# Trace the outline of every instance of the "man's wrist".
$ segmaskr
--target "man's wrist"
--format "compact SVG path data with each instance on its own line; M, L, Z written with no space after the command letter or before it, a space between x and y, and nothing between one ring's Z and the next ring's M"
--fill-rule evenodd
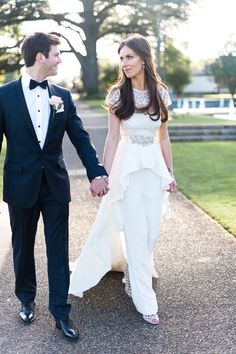
M97 176L93 179L97 179L98 180L107 178L107 175L100 175L102 176Z

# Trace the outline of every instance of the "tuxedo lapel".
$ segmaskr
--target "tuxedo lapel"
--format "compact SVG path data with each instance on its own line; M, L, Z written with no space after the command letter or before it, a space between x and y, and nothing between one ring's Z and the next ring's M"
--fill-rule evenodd
M25 121L30 132L32 136L38 145L38 141L37 136L34 129L32 122L27 106L23 91L22 87L21 78L20 78L15 82L16 98L18 102L18 106L22 116Z
M50 115L49 119L48 128L45 141L43 148L43 150L46 145L48 141L50 133L52 129L53 123L53 109L51 105L50 106ZM49 97L50 97L54 95L54 90L53 85L49 82L48 81L48 85Z

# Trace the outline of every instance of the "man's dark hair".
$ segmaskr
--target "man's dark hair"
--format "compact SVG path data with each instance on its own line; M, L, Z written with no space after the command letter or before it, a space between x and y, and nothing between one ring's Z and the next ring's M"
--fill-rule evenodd
M40 52L44 54L47 59L52 45L59 45L60 43L60 39L58 35L46 33L39 32L35 32L34 34L26 36L21 47L21 51L26 67L30 67L30 66L34 65L36 58L37 54Z

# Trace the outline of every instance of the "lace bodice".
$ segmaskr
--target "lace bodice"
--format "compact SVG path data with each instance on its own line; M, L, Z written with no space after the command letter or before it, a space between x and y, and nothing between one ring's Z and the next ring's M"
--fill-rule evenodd
M129 137L131 142L136 143L140 145L145 146L151 142L150 137L155 137L156 131L161 125L161 120L154 121L150 119L149 115L145 113L139 113L135 112L129 119L121 121L121 136L124 138ZM148 105L149 101L149 94L147 90L141 90L133 89L135 104L135 108L142 108ZM119 89L113 89L109 94L106 100L106 104L115 104L119 100L120 94ZM165 88L161 87L160 86L159 91L165 105L167 106L171 104L171 101L168 92Z
M133 88L134 99L136 108L142 108L147 106L149 102L149 94L147 90L141 90L135 89ZM115 104L119 101L120 93L119 89L112 89L108 95L106 99L106 103L109 104ZM171 103L171 100L167 90L164 87L160 86L158 88L161 97L167 108Z

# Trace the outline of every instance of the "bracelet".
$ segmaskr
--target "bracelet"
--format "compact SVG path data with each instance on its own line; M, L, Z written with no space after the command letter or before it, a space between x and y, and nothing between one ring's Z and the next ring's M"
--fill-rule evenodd
M168 167L167 168L168 171L171 175L172 173L172 169Z
M103 176L98 176L94 178L98 180L103 178L103 179L107 177L106 175L101 175Z

